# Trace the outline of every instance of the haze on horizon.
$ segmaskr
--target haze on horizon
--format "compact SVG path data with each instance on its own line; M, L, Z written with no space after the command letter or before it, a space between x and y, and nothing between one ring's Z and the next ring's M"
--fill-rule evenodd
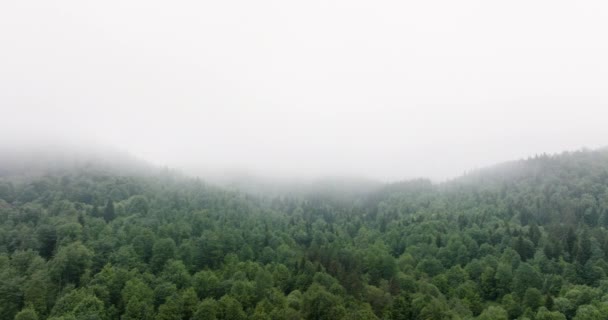
M357 176L392 181L422 176L440 180L459 175L468 170L543 153L608 146L608 42L603 40L608 26L608 4L602 1L512 1L506 2L434 0L422 2L344 0L334 1L128 1L6 1L0 2L0 143L20 144L66 140L113 146L158 165L208 173L234 170L275 177Z

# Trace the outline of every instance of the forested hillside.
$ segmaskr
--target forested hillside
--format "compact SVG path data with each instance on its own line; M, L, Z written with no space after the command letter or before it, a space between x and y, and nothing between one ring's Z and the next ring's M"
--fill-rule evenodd
M0 178L0 319L159 319L332 319L526 319L537 320L570 319L608 319L608 151L582 151L550 156L545 155L480 170L439 185L422 179L392 184L361 194L309 193L305 196L262 197L226 190L168 172L144 175L117 173L108 170L74 169L25 179L15 176Z

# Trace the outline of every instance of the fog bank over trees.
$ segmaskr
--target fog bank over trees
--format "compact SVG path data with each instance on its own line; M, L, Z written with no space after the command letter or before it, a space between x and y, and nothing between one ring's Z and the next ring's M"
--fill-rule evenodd
M544 0L497 3L477 0L417 2L350 0L291 2L237 0L225 2L181 1L179 5L155 0L103 1L72 0L58 1L33 0L0 2L0 136L18 142L23 137L65 136L90 139L125 150L152 163L191 171L238 172L275 178L316 178L326 176L355 176L390 181L427 176L435 181L461 175L464 171L537 154L606 146L608 109L608 42L602 40L608 27L605 1L585 0L574 3Z

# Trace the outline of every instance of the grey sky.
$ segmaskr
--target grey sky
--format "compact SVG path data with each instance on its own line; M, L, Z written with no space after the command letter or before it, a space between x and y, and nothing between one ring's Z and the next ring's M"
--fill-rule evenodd
M155 163L177 167L203 167L209 169L245 169L264 174L301 176L354 175L391 180L422 176L440 179L460 174L465 170L540 153L608 145L608 4L604 1L437 1L153 1L90 1L6 0L0 2L0 133L7 140L55 136L96 141L123 149Z

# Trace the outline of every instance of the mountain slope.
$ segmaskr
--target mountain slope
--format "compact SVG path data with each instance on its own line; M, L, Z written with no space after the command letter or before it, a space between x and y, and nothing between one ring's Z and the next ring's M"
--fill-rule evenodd
M18 174L0 178L0 319L318 319L608 319L608 229L608 157L605 151L583 151L540 157L499 165L438 185L425 180L403 182L361 192L340 191L340 185L330 185L326 192L260 197L222 189L166 171L145 175L127 174L106 168L98 170L66 169L23 179Z

